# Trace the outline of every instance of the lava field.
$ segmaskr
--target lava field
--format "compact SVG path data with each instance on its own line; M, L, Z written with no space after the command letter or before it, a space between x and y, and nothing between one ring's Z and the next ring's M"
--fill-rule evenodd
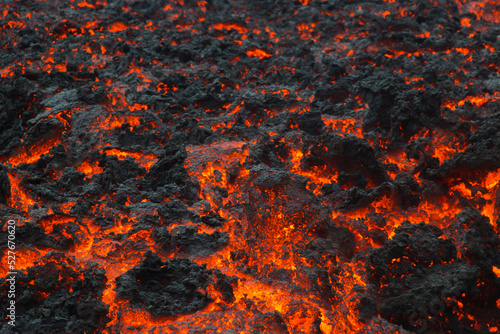
M0 0L0 276L1 334L181 333L434 334L500 334L500 1L496 0L350 0Z

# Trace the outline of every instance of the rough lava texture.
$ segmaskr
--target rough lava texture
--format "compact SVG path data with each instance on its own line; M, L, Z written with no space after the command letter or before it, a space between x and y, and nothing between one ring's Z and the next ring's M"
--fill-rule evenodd
M17 297L16 302L17 314L24 314L17 321L15 327L3 325L0 332L8 334L13 333L75 333L79 334L103 331L110 319L108 315L109 307L101 301L102 296L106 283L105 271L94 266L81 270L74 270L75 263L60 252L51 252L50 260L41 261L37 266L29 269L26 273L22 273L16 276L16 289ZM1 295L6 296L10 287L10 282L2 282L0 289ZM7 314L8 300L4 298L2 304L2 318L6 318Z
M8 221L15 221L16 327L0 322L0 333L131 333L269 333L360 334L413 333L500 333L500 2L492 0L70 0L0 0L0 303L3 320L8 306L9 239L12 234Z
M141 263L116 279L116 285L117 295L133 304L144 308L154 316L170 316L194 312L205 307L210 300L207 293L203 292L207 287L210 275L210 271L186 259L175 259L164 263L156 254L148 252Z

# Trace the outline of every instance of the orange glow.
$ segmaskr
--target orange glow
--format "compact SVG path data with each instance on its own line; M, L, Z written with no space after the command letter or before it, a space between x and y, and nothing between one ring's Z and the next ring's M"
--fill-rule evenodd
M28 211L29 207L35 203L29 194L25 189L20 183L20 175L14 172L10 172L8 174L11 186L11 197L8 202L10 207L11 206L15 207L23 211Z
M484 45L486 49L488 49L491 53L495 53L495 49L494 47L487 44Z
M248 50L247 50L246 54L250 57L257 57L261 59L272 57L272 56L273 55L268 52L257 48L253 48Z
M406 84L410 84L414 82L417 82L423 80L423 78L421 77L417 77L413 78L405 78L405 82Z
M420 38L429 38L431 34L429 33L431 32L427 31L422 34L417 34L416 36Z
M410 140L414 140L418 138L430 138L432 144L427 146L426 147L426 152L430 155L435 157L439 159L440 163L452 157L457 153L463 152L468 146L460 142L459 138L454 133L446 131L436 132L431 131L427 130L421 130L418 134L413 136Z
M12 71L13 65L11 65L4 68L0 69L0 77L4 78L8 77L12 77L14 76L14 72Z
M455 47L455 50L465 55L468 55L470 53L469 49L465 48L461 48L457 47L456 49Z
M44 256L49 251L45 250L30 249L26 249L20 248L22 249L16 250L16 256L15 271L22 271L28 268L33 266L35 261ZM0 277L4 277L8 275L9 270L7 266L0 266ZM7 254L7 251L4 253Z
M87 177L91 177L96 174L102 173L103 172L103 168L98 166L98 162L94 162L90 163L86 161L83 161L76 169L81 172L87 174Z
M325 126L329 128L333 131L338 131L347 134L355 135L356 137L363 138L361 123L361 120L353 119L337 119L327 115L321 115L322 119L325 124Z
M397 149L386 153L382 162L387 164L389 163L394 164L398 166L399 171L389 172L389 174L393 179L400 172L409 172L418 165L418 161L413 161L408 159L406 155L402 149Z
M66 64L58 64L53 67L58 70L60 72L65 72L67 71L66 66Z
M185 166L190 176L197 179L201 188L202 196L210 202L214 204L212 196L210 192L213 186L217 186L232 189L228 182L226 170L231 162L238 161L242 164L248 154L248 148L246 148L244 142L219 142L208 145L204 145L196 147L186 146L188 156L185 162ZM205 187L207 191L204 191Z
M498 171L489 172L485 177L480 180L475 181L471 181L467 187L463 184L458 184L454 185L451 189L459 192L465 198L473 199L478 195L473 195L470 187L478 186L483 187L489 192L483 195L483 199L487 201L480 213L489 218L490 223L496 228L496 223L498 216L498 212L495 211L495 199L494 195L498 188L500 183L500 170L496 170Z
M496 276L500 278L500 268L493 266L492 269Z
M38 222L39 224L44 230L46 234L50 234L53 230L53 226L56 225L65 225L69 222L74 222L75 218L67 216L57 215L51 215L43 219Z
M489 99L485 97L477 96L470 96L468 97L467 97L463 100L459 101L458 104L460 106L464 106L465 102L467 101L474 105L478 107L480 107L490 101L489 100Z
M41 156L49 153L51 149L55 146L60 142L59 135L47 139L43 139L32 145L28 146L24 146L20 147L12 157L5 159L0 159L4 163L10 163L14 167L22 163L26 163L28 164L33 163L39 160Z
M77 4L78 7L85 7L95 9L95 6L91 4L87 3L85 0Z
M297 29L302 39L306 39L306 40L310 39L316 42L317 38L316 37L320 34L315 34L314 32L316 25L316 23L301 23L297 25Z
M59 205L59 210L67 214L71 211L72 207L77 203L75 202L68 202Z
M94 129L94 131L106 130L110 130L114 128L119 127L127 123L132 127L136 126L140 124L140 116L133 116L111 115L107 115L99 121L97 125Z
M321 187L326 184L332 183L337 181L337 171L331 170L327 173L320 169L315 167L308 170L303 170L301 167L301 162L303 157L303 153L299 150L291 149L291 155L290 160L291 166L291 170L293 173L301 175L309 179L308 186L309 189L315 188L311 191L317 195L321 193Z
M110 32L114 33L123 31L129 28L122 22L115 22L109 26L108 29Z
M127 158L127 157L131 157L137 163L142 167L149 171L150 167L159 159L153 154L145 154L141 153L133 152L113 148L104 150L104 153L108 155L112 155L116 156L119 160L123 160Z
M249 30L245 27L239 24L235 23L215 23L217 24L213 24L212 27L217 30L226 30L231 31L229 30L233 29L237 31L241 34L247 33L248 31Z

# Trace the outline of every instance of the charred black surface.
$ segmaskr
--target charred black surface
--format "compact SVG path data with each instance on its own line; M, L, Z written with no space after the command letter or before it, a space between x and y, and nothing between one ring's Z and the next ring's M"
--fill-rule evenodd
M4 204L6 204L8 199L11 195L11 191L10 180L9 180L7 172L4 166L0 166L0 202Z
M446 332L462 332L467 331L466 327L462 327L454 311L458 307L457 303L461 304L468 300L477 298L481 293L478 287L480 276L480 262L457 259L457 251L452 239L442 239L443 232L438 228L424 224L412 225L405 221L396 231L395 236L382 247L372 250L368 256L367 269L370 280L374 285L373 290L368 292L375 297L377 311L381 316L410 330L436 330ZM447 321L430 321L425 317L429 314ZM459 219L466 220L467 212L463 212ZM484 259L489 257L483 253ZM491 250L496 249L494 245Z
M148 252L141 263L116 279L116 289L118 297L128 300L131 304L145 309L155 317L180 315L194 312L206 306L211 299L206 292L211 272L204 268L193 263L186 259L176 259L164 262L154 253Z
M106 283L105 271L94 266L84 269L75 268L75 262L68 258L62 253L51 252L41 259L37 266L32 267L25 273L21 273L16 276L17 301L16 306L18 314L15 327L4 324L0 329L0 333L75 333L79 334L102 331L110 320L108 316L109 307L101 301L102 296ZM8 301L7 297L11 282L5 281L0 286L2 309L1 317L6 319L7 313Z
M186 226L180 226L173 228L169 233L167 229L160 227L153 232L153 238L166 250L176 250L185 253L195 253L201 255L211 253L220 249L229 241L229 237L227 233L216 231L211 234L203 233L198 233L198 227L191 225Z

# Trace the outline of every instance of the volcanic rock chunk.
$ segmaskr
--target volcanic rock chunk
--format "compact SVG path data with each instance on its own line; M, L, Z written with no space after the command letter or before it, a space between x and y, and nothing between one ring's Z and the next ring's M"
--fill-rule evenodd
M213 133L205 128L199 127L197 121L193 119L187 120L179 120L176 129L176 133L172 137L172 141L180 145L200 145L204 144L206 139Z
M325 195L325 199L337 210L346 211L354 210L361 207L365 206L390 194L391 187L390 187L389 183L385 183L373 189L369 188L365 189L359 188L355 186L346 191L342 190L338 184L334 183L335 184L325 185L322 189L323 195Z
M183 221L189 220L193 218L193 216L188 209L185 203L177 199L173 199L166 202L161 203L158 208L158 214L161 219L166 226L172 223L179 223Z
M394 178L394 183L396 186L396 195L398 199L398 203L401 209L405 210L410 207L414 207L418 205L420 201L420 196L418 195L419 185L417 181L409 174L405 173L400 173Z
M336 170L348 174L359 173L378 186L389 179L382 165L377 159L374 150L365 140L352 136L341 137L331 133L326 133L320 137L311 150L310 154L304 157L303 162L305 168L314 167L325 169L325 171Z
M273 94L249 94L246 99L244 103L245 108L250 111L250 114L258 118L264 115L264 109L282 108L290 104L288 97L283 97L279 95Z
M392 273L396 274L400 271L404 271L402 267L408 268L407 272L412 272L412 264L417 264L428 265L432 262L435 264L453 260L456 256L456 249L450 239L438 239L443 233L439 228L422 223L415 225L410 224L407 220L401 226L396 229L396 233L392 240L384 246L370 252L369 259L370 265L368 269L374 282L379 282L384 279L391 279L386 275ZM404 256L408 258L408 262L402 262L392 269L386 265L394 259L401 258Z
M354 234L349 229L328 224L321 225L316 232L320 237L315 239L308 244L306 248L322 252L332 252L336 255L340 255L341 259L348 260L354 255L355 246L356 244Z
M262 163L268 166L279 169L283 169L285 166L283 162L288 154L288 150L285 144L276 140L273 142L267 134L260 138L258 142L250 148L248 156L244 164L249 167Z
M343 171L339 173L338 180L339 185L344 189L353 187L364 188L368 185L368 181L367 180L359 171L355 173L349 174Z
M328 221L328 211L326 207L320 204L318 199L306 188L307 181L305 177L291 173L270 168L261 164L250 169L250 176L247 182L249 183L248 192L243 195L247 197L244 208L250 222L249 229L257 238L265 238L281 242L286 239L282 233L284 228L289 229L291 234L297 234L312 230Z
M219 227L223 225L226 221L226 219L225 219L215 212L210 212L208 215L201 217L201 221L207 225L211 226L212 227Z
M308 112L298 116L299 129L309 134L314 135L319 135L324 126L324 123L319 112Z
M41 102L41 103L45 108L49 108L51 114L66 110L72 107L72 104L78 100L77 89L71 89L69 90L65 90L50 97ZM48 116L44 113L38 115L35 120Z
M41 260L38 266L29 268L27 273L19 272L16 277L16 327L11 326L5 323L0 324L0 333L29 333L38 334L51 333L58 334L73 333L78 334L102 332L110 320L107 316L108 308L100 299L106 284L106 276L104 270L91 266L87 269L81 271L77 270L76 264L62 253L51 252ZM4 298L0 300L1 306L0 316L6 320L8 298L6 298L10 283L4 280L0 284L0 293Z
M7 171L4 166L0 164L0 203L5 204L6 204L11 195L11 189L10 182Z
M120 204L125 205L127 201L131 201L132 203L136 203L141 201L142 195L138 188L137 182L133 179L129 179L118 185L118 189L116 191L115 201Z
M403 137L406 142L412 135L417 133L425 126L431 125L438 120L439 110L441 104L440 95L436 92L432 92L416 90L407 90L399 96L392 115L391 114L392 128L392 141L396 141L398 137Z
M458 248L464 257L483 269L491 270L492 266L500 267L500 239L497 233L495 233L493 226L489 223L489 219L481 214L476 209L468 208L461 211L447 228L447 233L454 237Z
M127 300L133 305L147 310L154 317L169 316L192 313L203 308L209 303L210 299L206 290L212 272L186 259L174 259L170 261L164 262L155 254L149 251L145 255L145 259L137 266L131 269L124 274L116 278L116 289L118 297Z
M500 168L500 117L495 115L495 118L486 118L483 123L470 139L471 143L463 152L458 153L452 158L445 161L437 168L428 172L428 178L435 178L440 179L446 177L465 177L473 175L479 170L485 170L492 171Z
M198 189L197 185L190 181L189 175L184 166L184 160L188 157L184 146L172 145L167 144L165 151L159 158L159 160L151 167L149 172L145 177L145 179L152 189L156 190L161 187L165 187L165 195L167 196L173 193L179 195L183 198L188 199L195 199L198 193Z
M382 316L408 329L415 329L415 319L424 320L427 313L431 312L435 312L444 319L449 318L454 319L448 324L444 324L438 321L429 325L435 329L448 330L455 327L458 319L454 317L452 312L453 308L451 305L447 307L445 297L460 299L463 293L470 293L474 294L474 290L477 283L477 277L478 273L477 268L465 263L454 262L427 268L423 277L408 278L402 285L403 289L391 296L385 298L379 307L379 311ZM444 297L441 301L439 297Z
M194 225L183 225L175 227L170 233L165 227L160 227L154 230L153 235L155 241L161 244L164 249L171 251L177 250L181 252L190 253L194 253L204 255L211 253L221 248L229 241L228 233L216 231L211 234L197 232L198 228Z
M495 308L496 302L500 297L500 279L493 271L494 267L500 268L500 239L487 217L483 216L475 209L468 208L461 211L447 228L446 232L450 234L456 241L457 248L461 253L463 258L467 259L467 261L480 269L479 276L481 283L479 286L480 293L475 297L475 304L472 309L481 309L485 310Z
M55 246L52 241L51 237L45 234L43 228L38 224L34 222L30 221L26 221L25 223L16 227L16 242L19 246L24 245L42 248L54 248ZM0 238L4 238L1 240L7 240L8 234L7 230L0 229ZM0 249L5 250L7 249L7 243L0 244Z
M282 333L289 333L285 322L282 316L279 312L275 311L276 312L270 312L256 315L251 321L252 324L256 331L262 332L279 334Z
M111 193L116 192L118 184L120 184L130 179L135 178L139 175L144 175L145 171L142 167L138 166L134 160L128 157L124 160L120 160L115 156L110 156L102 154L99 160L99 167L104 167L104 171L98 174L93 176L93 185L96 184L100 186L100 190Z
M44 226L48 235L48 237L53 238L53 242L56 249L69 250L76 244L83 240L85 235L83 229L75 222L76 218L63 214L55 214L51 215L47 215L35 222L40 226Z
M415 332L405 330L400 326L395 325L382 318L378 317L371 318L371 320L363 330L366 331L366 334L380 334L389 333L408 334L412 334Z
M97 88L93 87L79 87L77 91L78 100L90 105L104 104L107 100L106 88L101 85L97 85Z
M238 279L235 277L230 278L223 274L217 269L213 269L214 273L213 277L215 290L219 292L222 300L226 303L233 303L235 300L233 287L231 282Z
M172 182L177 182L181 183L183 178L188 176L183 164L187 156L185 148L181 146L173 145L167 145L164 152L157 162L157 163L152 166L146 178L148 180L156 187Z
M369 280L375 285L371 292L376 298L378 312L382 317L407 329L421 329L424 321L427 328L454 332L453 328L457 329L458 320L453 311L456 301L462 298L462 293L473 294L477 293L478 268L457 259L455 247L450 239L441 239L442 232L439 228L421 223L414 226L407 222L403 222L392 239L383 246L371 251L368 256L367 269ZM447 320L430 322L424 317L430 312L438 312L433 314Z
M323 88L316 90L315 95L315 100L322 101L329 99L334 103L341 103L345 101L349 96L349 92L347 88L341 85L335 85L324 88Z
M140 151L147 147L150 141L152 136L147 134L144 134L133 132L128 127L124 129L120 128L116 128L117 135L118 139L118 143L120 148L129 150L134 151Z
M21 138L25 132L24 128L28 120L32 118L34 114L32 110L26 111L28 103L33 97L38 86L38 84L23 77L17 77L3 81L0 90L0 104L2 107L2 111L0 114L0 127L2 130L0 134L0 152L8 151L9 147L18 141L12 138Z
M369 110L364 119L363 124L363 128L367 130L377 127L391 133L390 142L408 141L412 135L418 133L424 126L428 126L436 123L439 119L439 110L441 103L440 97L437 92L432 92L408 89L393 78L388 78L386 73L377 70L376 74L369 78L362 84L363 88L363 97L369 106Z
M78 171L71 167L68 167L64 169L63 173L57 182L63 187L68 190L75 192L75 189L76 191L78 185L81 185L86 176L86 174L82 172Z
M378 126L385 130L390 130L391 126L390 119L391 121L390 112L392 106L393 106L395 99L395 94L398 90L398 85L394 79L389 77L384 73L377 72L377 74L364 81L365 88L363 91L363 99L367 102L369 109L363 121L363 128L368 129Z
M46 142L49 143L55 139L60 138L62 133L64 129L63 123L56 118L49 118L51 119L40 120L30 127L26 134L27 140L23 143L26 145L38 144Z

